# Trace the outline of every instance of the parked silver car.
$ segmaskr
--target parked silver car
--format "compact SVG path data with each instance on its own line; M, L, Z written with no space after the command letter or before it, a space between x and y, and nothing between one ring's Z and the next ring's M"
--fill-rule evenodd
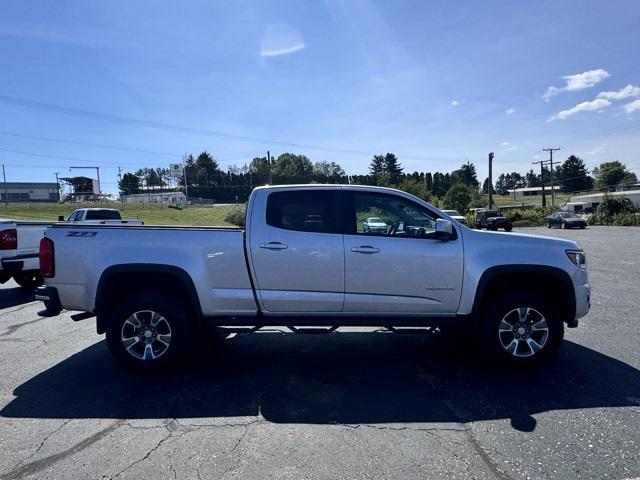
M363 231L373 233L381 233L386 234L388 230L389 226L382 219L378 217L367 217L363 223Z

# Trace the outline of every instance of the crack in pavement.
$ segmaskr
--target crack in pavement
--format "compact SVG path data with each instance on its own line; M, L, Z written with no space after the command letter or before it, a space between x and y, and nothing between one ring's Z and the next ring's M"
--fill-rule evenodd
M171 430L171 426L176 421L175 417L173 420L163 427L167 430L168 434L158 441L155 446L148 450L144 456L128 465L128 466L116 474L110 477L110 479L116 478L122 475L131 469L136 465L141 463L145 461L167 441L173 437L175 429Z
M19 312L34 304L40 302L37 300L32 300L25 304L24 304L17 308L13 310L8 310L0 312L0 316L4 316L5 315L14 313Z
M234 446L229 452L228 455L233 455L239 448L241 444L247 435L251 426L256 423L260 423L260 421L256 421L247 424L243 426L244 430L242 434L237 441ZM226 475L238 469L239 465L236 463L230 467L223 472L218 478L218 480L222 480Z
M364 427L379 430L404 431L420 431L425 432L446 431L465 432L468 430L465 428L454 428L432 427L416 427L404 426L400 427L386 426L370 424L356 424L334 423L331 424L334 425L354 429L358 429Z
M98 432L86 438L67 449L63 451L23 465L15 468L8 472L0 475L0 480L13 480L18 479L32 475L64 459L80 452L102 439L124 424L121 420L113 423L109 426Z
M32 324L36 322L42 321L41 317L36 319L18 324L16 324L10 325L6 327L6 331L1 334L0 333L0 337L2 337L10 335L14 333L21 328L28 325Z

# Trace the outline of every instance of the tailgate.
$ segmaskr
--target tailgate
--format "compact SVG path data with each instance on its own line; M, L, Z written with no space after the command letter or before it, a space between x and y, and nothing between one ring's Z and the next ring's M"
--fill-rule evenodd
M25 225L17 224L17 255L33 254L37 254L39 250L39 245L40 241L44 236L46 225Z

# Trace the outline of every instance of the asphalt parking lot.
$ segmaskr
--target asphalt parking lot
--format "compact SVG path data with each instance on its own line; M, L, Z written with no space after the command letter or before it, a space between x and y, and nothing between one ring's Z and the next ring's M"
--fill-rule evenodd
M585 248L593 291L593 308L577 329L567 330L566 340L557 360L545 369L530 373L505 372L476 361L462 342L437 335L394 335L380 332L301 335L270 333L237 336L229 340L223 351L209 355L203 365L176 374L143 376L128 373L114 364L91 319L74 324L67 312L49 319L36 315L43 306L11 282L0 289L0 479L35 478L214 478L218 479L315 478L597 478L628 479L640 477L640 320L637 305L640 298L640 228L594 227L582 230L519 229L525 233L547 234L575 239Z

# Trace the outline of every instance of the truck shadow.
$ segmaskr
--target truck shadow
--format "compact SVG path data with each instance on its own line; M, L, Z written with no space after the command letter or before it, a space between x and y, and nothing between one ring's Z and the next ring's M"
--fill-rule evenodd
M640 403L640 372L631 366L578 344L566 341L556 362L548 367L534 372L507 372L477 363L469 353L459 352L458 344L424 336L399 336L377 333L343 333L323 336L264 334L237 337L228 341L223 351L202 364L174 374L139 375L127 372L113 362L103 341L91 346L32 378L14 390L15 398L0 411L0 416L16 418L124 418L128 419L262 416L270 422L323 424L340 423L470 422L481 420L510 419L514 428L528 432L535 428L534 414L551 410L636 406Z
M4 288L0 288L0 309L3 309L21 305L35 300L34 296L34 292L19 287L9 288Z

